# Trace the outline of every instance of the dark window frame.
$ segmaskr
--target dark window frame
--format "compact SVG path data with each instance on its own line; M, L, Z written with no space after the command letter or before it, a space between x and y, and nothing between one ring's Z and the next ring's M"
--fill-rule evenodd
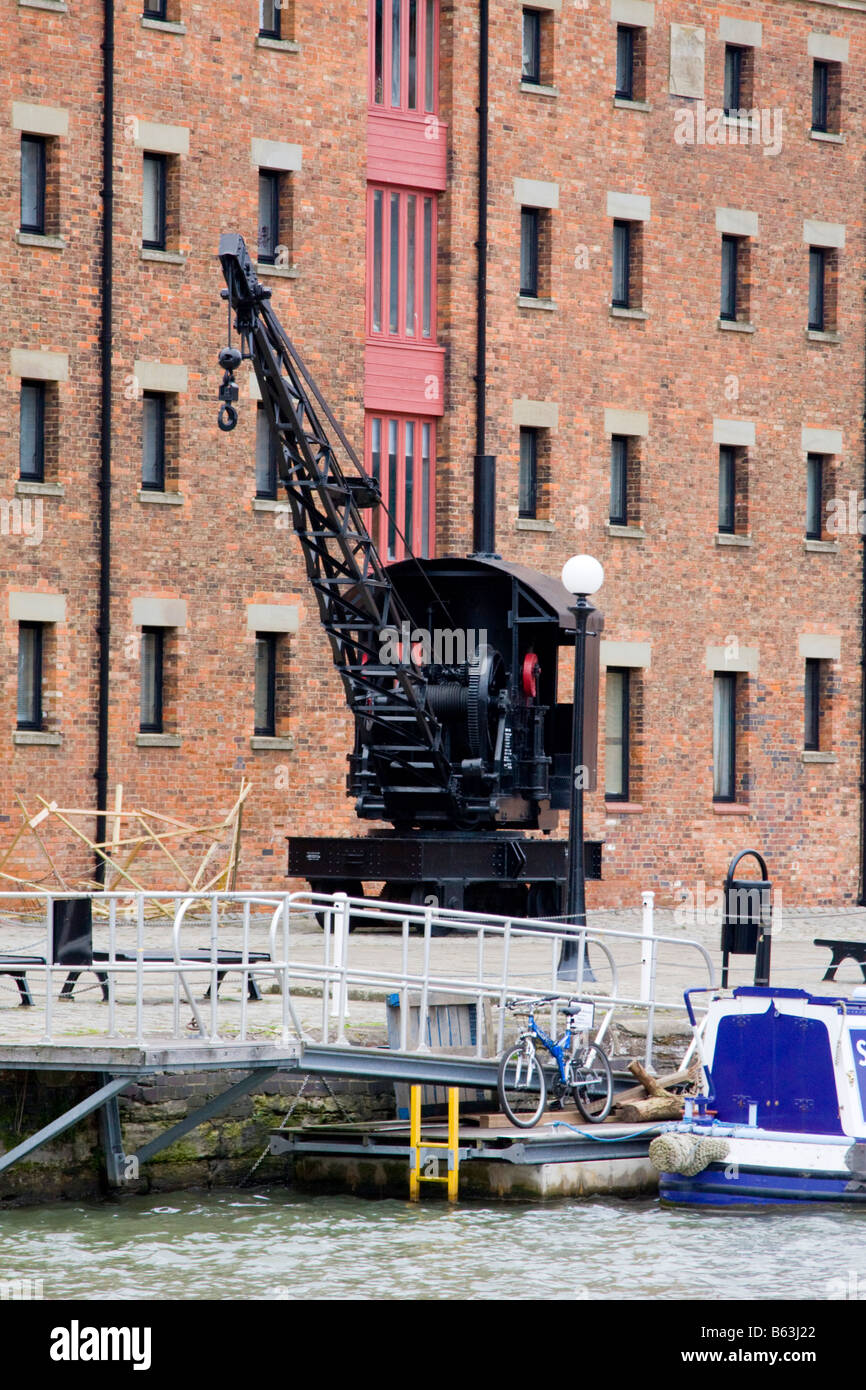
M277 254L280 243L281 183L282 176L280 172L260 168L258 193L259 199L259 222L257 240L257 259L260 264L275 265L277 261ZM266 197L269 203L269 217L272 230L272 249L262 250L262 213L263 191L266 187L267 191Z
M726 117L738 112L742 109L743 75L744 57L747 50L743 45L726 44L725 53L724 86L723 108Z
M260 0L260 14L259 37L271 38L279 40L281 36L281 9L278 3L274 0L270 7L272 12L273 28L266 27L266 0Z
M622 219L615 219L613 223L612 286L611 305L615 308L631 308L632 286L631 281L632 223Z
M535 427L520 427L519 477L518 484L518 514L520 518L535 519L538 514L538 467L539 429ZM524 455L524 443L527 447ZM528 477L526 472L528 466Z
M811 130L817 133L829 133L830 97L830 64L827 60L815 59L813 65L812 94L812 117Z
M276 737L276 684L278 635L274 633L257 633L255 637L256 648L255 671L254 717L254 737ZM264 701L265 724L259 723L258 718L260 711L260 697L259 678L260 674L259 653L263 648L266 652Z
M18 689L16 710L17 728L23 731L40 731L44 728L43 684L44 660L44 624L31 621L22 621L18 623L19 631L18 670ZM23 648L21 642L21 635L23 631L33 632L34 636L32 652L32 685L33 699L30 716L21 717L21 681Z
M21 137L21 158L20 223L19 230L23 233L31 235L46 235L47 147L47 137L25 133ZM31 147L37 151L36 174L36 188L35 199L37 210L37 218L35 222L24 222L25 196L25 169L24 154L25 146Z
M827 284L827 275L828 259L827 248L810 246L809 251L809 296L808 327L809 331L826 332Z
M273 500L278 498L278 478L279 445L274 431L271 427L265 406L258 401L256 413L255 497ZM261 485L260 462L259 447L262 435L266 437L267 457L266 463L267 475L265 486Z
M21 383L19 417L19 477L22 481L45 482L45 433L46 383L40 380L22 379ZM35 445L36 467L34 472L24 472L21 450L24 436L23 425L25 394L31 395L35 402Z
M713 732L713 801L720 803L734 803L736 799L737 751L737 699L738 693L736 673L724 672L715 672L713 677L714 683ZM730 689L728 717L728 725L730 756L723 777L717 775L715 740L715 682L723 682ZM730 792L715 793L716 781L730 785Z
M143 0L143 17L162 22L167 22L167 0Z
M156 238L145 238L142 231L142 248L165 251L167 235L167 190L168 168L166 155L161 153L146 151L143 156L143 179L147 177L146 171L149 165L157 170L157 195Z
M604 798L606 802L628 802L630 798L630 746L631 742L630 735L632 695L631 669L626 667L609 667L606 671L606 681L612 674L622 679L622 702L620 731L621 753L622 790L618 792L608 792L605 778ZM605 728L605 752L607 747L607 732Z
M165 628L158 626L144 626L141 630L141 680L140 703L140 733L164 733L164 681L165 659ZM145 721L143 717L145 702L144 658L145 638L154 638L153 691L153 721Z
M628 501L630 440L628 436L620 435L611 435L610 498L609 525L629 526L629 516Z
M736 534L737 472L737 448L731 445L719 445L719 503L717 524L718 534ZM726 514L723 506L723 499L727 502L728 510Z
M727 322L736 322L739 291L741 248L741 238L730 234L723 234L721 240L722 244L720 314L720 320Z
M819 751L821 746L821 711L820 707L822 664L821 659L805 658L804 704L804 751Z
M821 540L823 533L823 522L824 514L823 497L825 474L825 455L810 452L807 456L807 495L805 539L810 540Z
M634 101L635 80L635 46L636 30L634 26L618 24L616 38L616 73L614 95L616 99Z
M166 429L167 403L165 394L160 392L144 391L142 399L142 465L141 486L142 490L164 492L166 476ZM145 464L147 445L148 412L145 407L145 402L150 402L156 405L155 417L157 426L155 461L155 480L149 480L145 475Z
M541 224L541 212L539 208L521 207L520 279L519 294L523 297L538 299L539 295L539 259Z
M522 7L522 31L523 41L521 65L521 81L533 85L541 85L541 61L542 27L543 16L541 11L528 7ZM529 51L530 65L527 69L527 34L530 30L530 46Z

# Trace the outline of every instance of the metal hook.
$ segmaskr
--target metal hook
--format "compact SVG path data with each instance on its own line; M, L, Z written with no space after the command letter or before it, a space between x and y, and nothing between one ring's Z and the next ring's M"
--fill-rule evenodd
M221 406L218 415L218 426L223 432L228 432L234 429L238 421L238 411L232 404L225 404Z

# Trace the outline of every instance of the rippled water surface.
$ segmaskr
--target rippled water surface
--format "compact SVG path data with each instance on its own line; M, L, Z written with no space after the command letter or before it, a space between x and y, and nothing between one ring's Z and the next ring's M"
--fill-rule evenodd
M6 1211L0 1217L0 1278L42 1278L44 1298L215 1299L322 1298L350 1299L527 1298L827 1298L832 1280L857 1278L866 1291L866 1212L819 1208L751 1214L695 1213L662 1209L655 1201L585 1201L545 1206L461 1205L454 1210L439 1202L368 1201L349 1197L310 1197L274 1188L259 1192L160 1194L98 1205L74 1204Z

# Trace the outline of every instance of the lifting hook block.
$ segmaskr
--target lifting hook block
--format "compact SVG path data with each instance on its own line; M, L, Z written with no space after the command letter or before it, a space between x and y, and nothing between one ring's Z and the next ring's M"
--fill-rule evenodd
M232 404L225 404L220 407L218 418L218 426L223 432L228 432L234 429L238 421L238 411Z

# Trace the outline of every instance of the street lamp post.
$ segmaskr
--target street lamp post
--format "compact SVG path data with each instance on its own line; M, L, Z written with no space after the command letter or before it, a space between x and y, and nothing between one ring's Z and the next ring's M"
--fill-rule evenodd
M570 610L575 616L575 648L571 770L572 774L568 850L568 876L566 911L567 923L577 928L586 928L583 810L584 773L583 740L587 628L588 616L595 610L587 598L600 589L604 579L603 567L593 556L577 555L567 561L562 570L562 581L567 590L575 596L577 602ZM586 956L585 935L581 935L579 944L573 937L563 943L557 971L558 979L575 980L580 976L592 982L594 978Z

